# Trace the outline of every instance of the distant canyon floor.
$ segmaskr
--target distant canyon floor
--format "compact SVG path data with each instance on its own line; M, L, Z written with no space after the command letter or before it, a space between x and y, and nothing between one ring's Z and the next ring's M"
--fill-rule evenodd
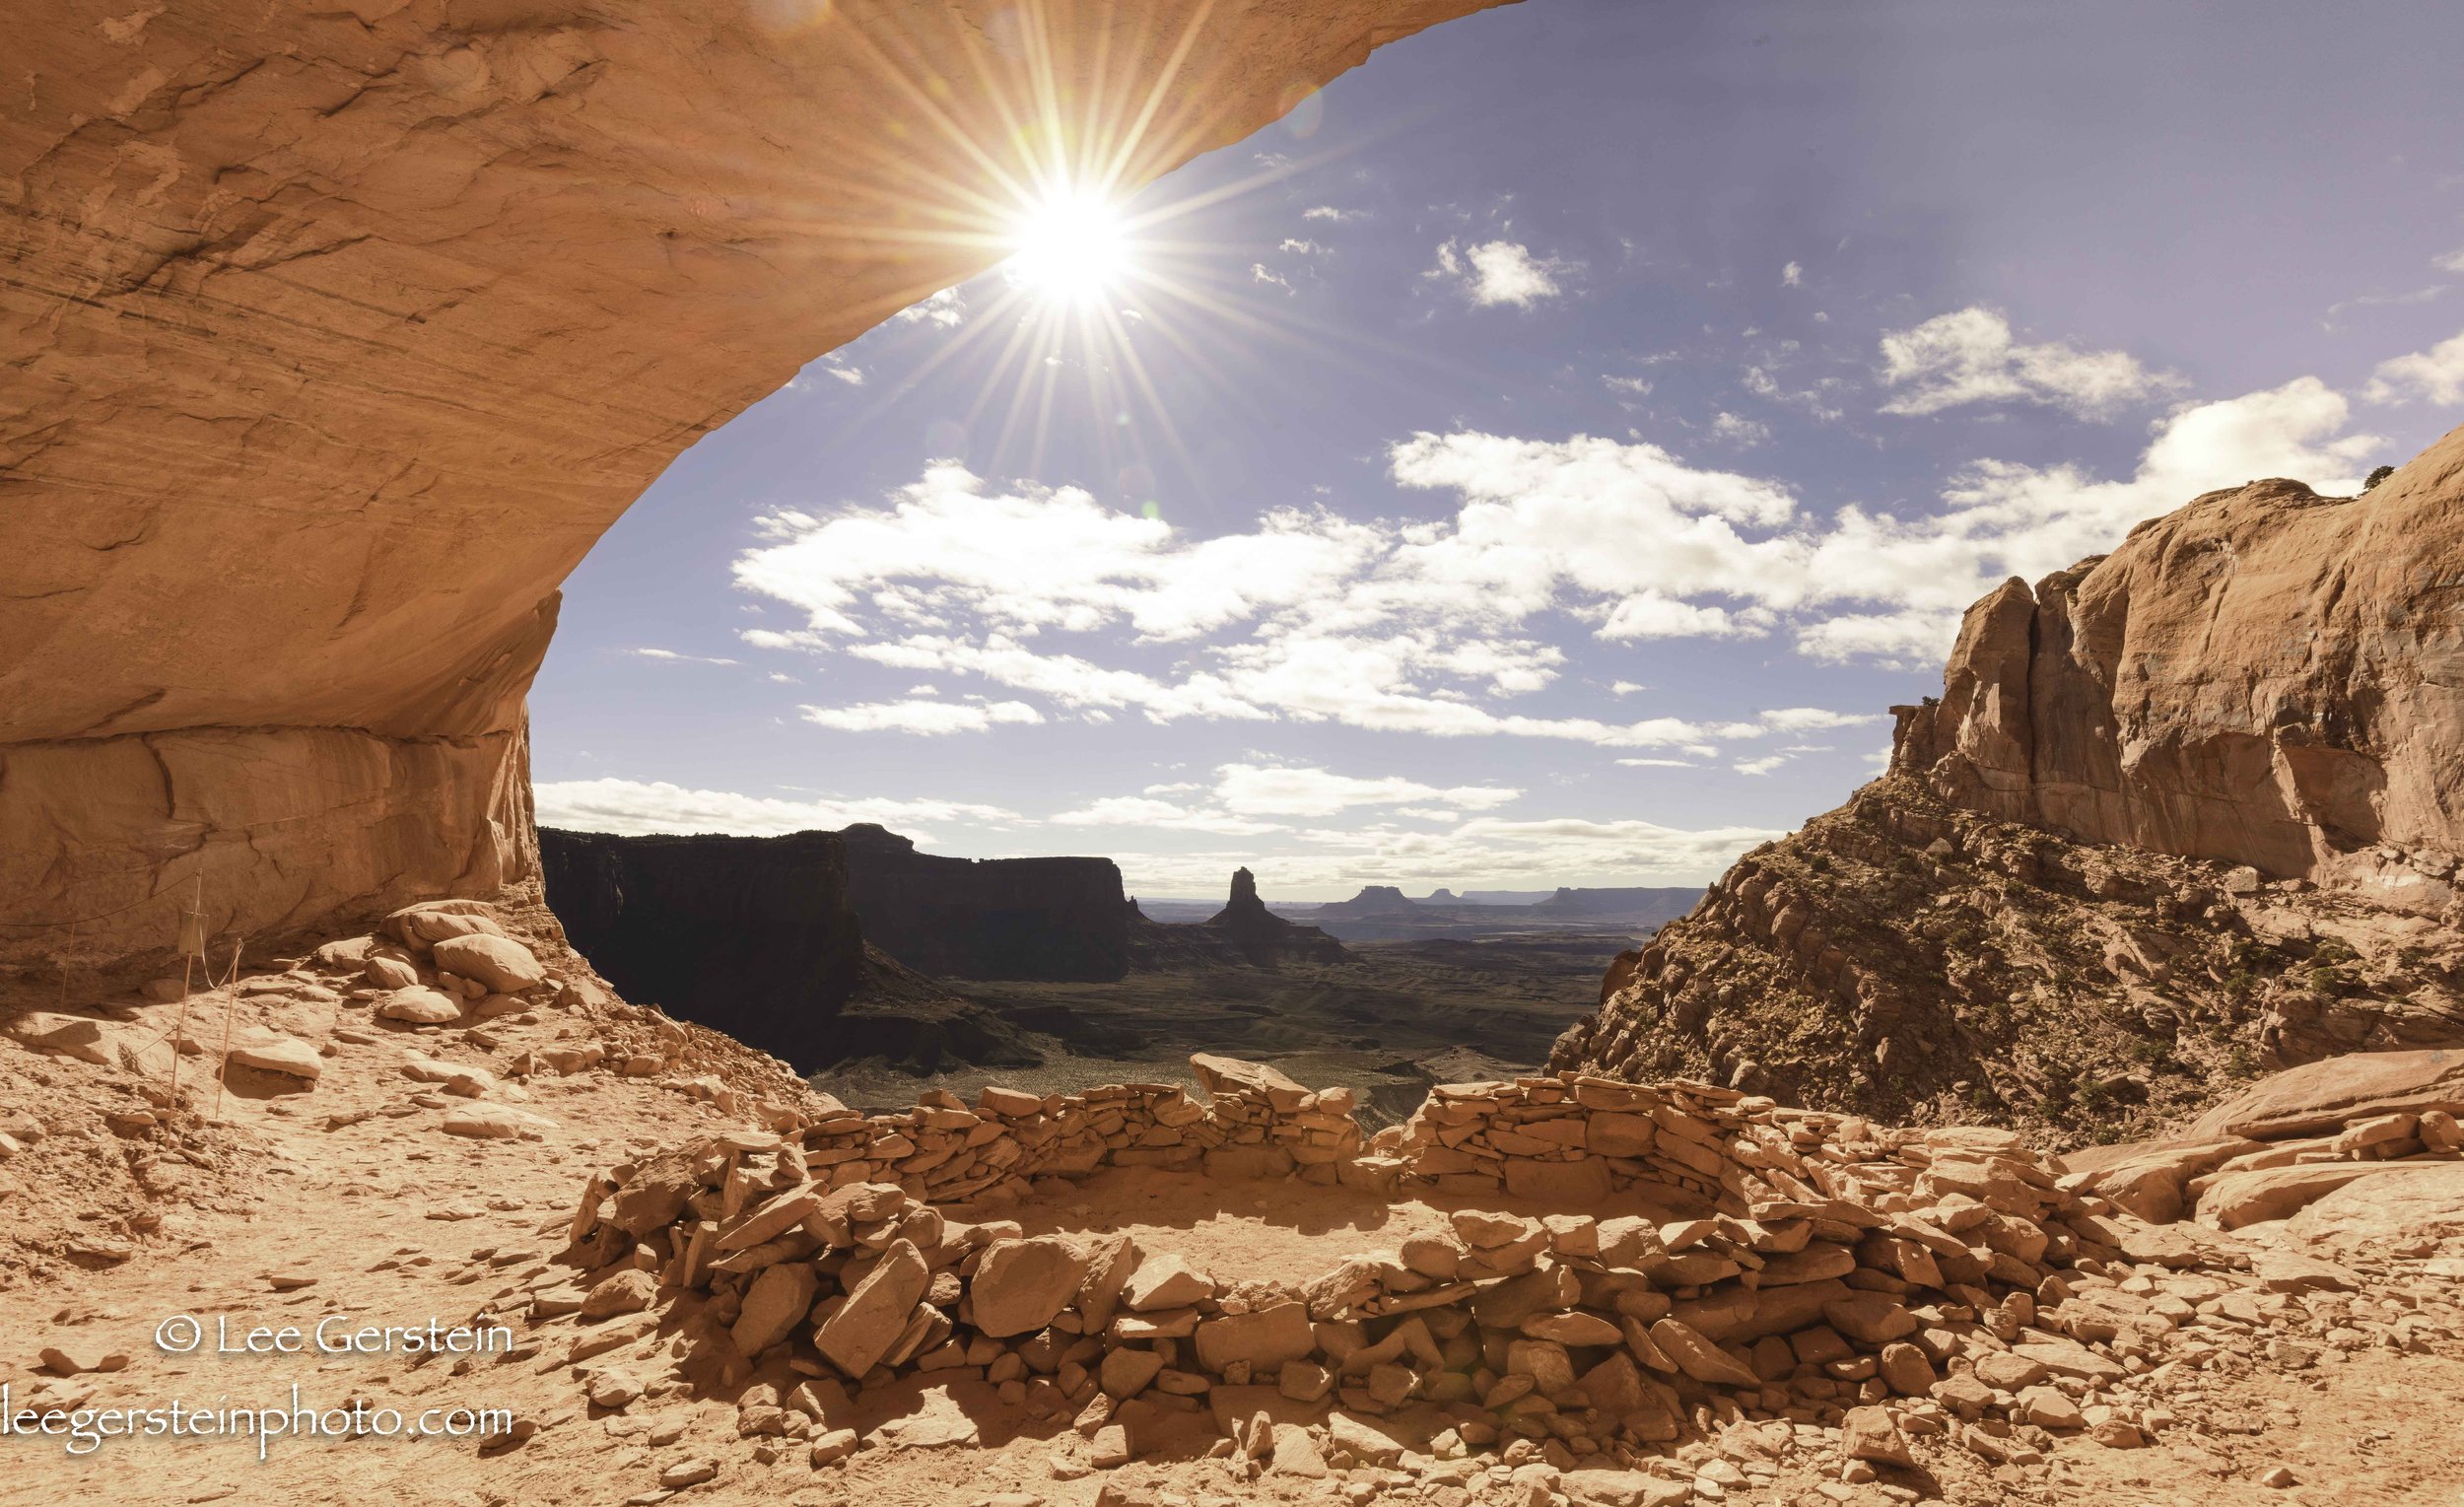
M938 982L1017 1030L1042 1062L1032 1066L950 1062L924 1074L876 1059L838 1065L810 1076L812 1084L860 1109L904 1107L925 1088L944 1087L969 1095L988 1080L1042 1093L1065 1093L1108 1082L1189 1083L1191 1052L1216 1052L1274 1063L1304 1082L1359 1089L1363 1123L1371 1129L1399 1121L1420 1102L1430 1084L1540 1066L1559 1032L1597 1006L1602 975L1618 951L1637 945L1632 930L1568 930L1486 938L1347 943L1352 957L1338 964L1134 973L1116 983Z

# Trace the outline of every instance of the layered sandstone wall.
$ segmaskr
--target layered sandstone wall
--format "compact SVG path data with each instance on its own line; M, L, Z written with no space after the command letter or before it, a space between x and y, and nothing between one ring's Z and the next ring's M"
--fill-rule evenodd
M2207 496L2135 529L2119 548L2028 585L2015 578L1969 610L1938 702L1900 710L1894 768L1924 777L1956 802L1997 818L2062 828L2084 841L2124 844L2355 889L2383 904L2433 916L2453 902L2456 856L2464 847L2464 430L2457 430L2362 497L2323 499L2296 481L2269 480Z
M12 87L0 122L0 965L109 959L168 946L201 878L211 927L260 936L423 895L488 893L531 875L521 704L552 628L558 582L676 453L836 345L1003 254L989 210L1046 161L1118 161L1124 188L1256 129L1378 46L1490 0L1012 5L986 0L849 0L807 7L657 0L601 8L561 0L358 0L321 10L199 0L142 6L43 0L11 13ZM1141 122L1135 141L1062 140L1019 120Z

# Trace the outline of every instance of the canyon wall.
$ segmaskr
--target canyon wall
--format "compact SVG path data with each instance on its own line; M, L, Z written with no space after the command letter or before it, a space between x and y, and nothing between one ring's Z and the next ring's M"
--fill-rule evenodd
M1380 45L1490 0L1160 0L1013 5L992 0L873 0L749 5L723 0L357 0L307 10L226 0L31 0L10 14L11 86L0 122L0 967L103 962L169 948L193 898L213 933L267 938L428 895L484 894L533 881L522 700L553 629L558 582L674 455L833 347L1002 256L1000 210L1052 163L1109 165L1124 190L1265 124Z
M848 902L869 941L909 967L938 978L1100 982L1118 981L1129 967L1129 912L1119 867L1109 858L1061 856L976 860L919 853L910 839L861 823L837 834L847 849Z
M2455 899L2448 880L2464 844L2464 430L2455 431L2361 498L2321 498L2296 481L2270 480L2212 495L2138 526L2118 549L2028 585L2015 579L1969 609L1938 701L1898 711L1894 770L1923 778L1955 803L1997 818L2065 829L2077 838L2232 863L2364 893L2379 903L2433 915Z
M803 1067L838 1058L833 1024L863 979L864 937L847 898L847 850L836 833L808 832L771 838L703 835L623 837L546 829L539 836L547 899L575 948L628 996L719 1031Z

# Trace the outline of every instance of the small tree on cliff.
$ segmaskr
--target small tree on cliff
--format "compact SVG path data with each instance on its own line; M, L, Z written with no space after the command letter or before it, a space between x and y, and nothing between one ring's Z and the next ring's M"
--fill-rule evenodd
M2391 465L2380 465L2367 474L2363 487L2363 493L2372 490L2393 473L2395 468Z

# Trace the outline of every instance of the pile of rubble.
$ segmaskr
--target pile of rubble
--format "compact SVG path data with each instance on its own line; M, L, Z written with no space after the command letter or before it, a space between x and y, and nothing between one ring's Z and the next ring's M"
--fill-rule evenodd
M2323 1294L2360 1285L2352 1270L2225 1234L2144 1219L2004 1130L1893 1129L1683 1081L1647 1088L1577 1076L1448 1087L1343 1163L1301 1158L1341 1097L1309 1094L1270 1069L1210 1058L1199 1073L1221 1092L1204 1106L1170 1087L1122 1087L1052 1099L992 1087L970 1109L943 1095L904 1117L826 1110L810 1125L708 1140L592 1178L564 1260L500 1306L580 1327L563 1351L596 1404L618 1407L646 1387L740 1391L739 1428L772 1453L805 1443L816 1468L848 1458L852 1397L913 1371L979 1380L1035 1417L1074 1420L1088 1467L1117 1466L1191 1427L1220 1435L1214 1450L1234 1474L1392 1472L1388 1484L1472 1482L1478 1471L1539 1472L1548 1492L1612 1504L1684 1501L1704 1480L1812 1460L1832 1481L1921 1484L1919 1446L1932 1439L1997 1464L2032 1465L2066 1434L2135 1449L2181 1422L2166 1397L2208 1368L2251 1359L2250 1336L2311 1325L2332 1345L2451 1343L2464 1324L2452 1299L2423 1299L2389 1330L2361 1330ZM1281 1281L1211 1273L1126 1236L1029 1238L996 1208L1018 1193L1057 1197L1105 1162L1240 1176L1281 1172L1439 1198L1501 1191L1539 1214L1453 1207L1445 1230ZM1603 1217L1610 1193L1647 1211ZM1281 1146L1291 1161L1229 1153Z

